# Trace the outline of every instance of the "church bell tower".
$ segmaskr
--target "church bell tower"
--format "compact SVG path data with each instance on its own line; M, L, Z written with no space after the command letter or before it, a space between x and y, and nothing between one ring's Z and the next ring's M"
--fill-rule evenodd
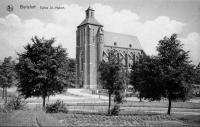
M97 69L100 62L102 58L102 54L103 38L103 26L95 19L94 14L94 10L89 6L87 10L85 11L86 13L86 17L82 23L77 27L76 36L76 62L77 60L76 67L76 73L77 77L76 81L77 85L78 88L82 88L97 89Z

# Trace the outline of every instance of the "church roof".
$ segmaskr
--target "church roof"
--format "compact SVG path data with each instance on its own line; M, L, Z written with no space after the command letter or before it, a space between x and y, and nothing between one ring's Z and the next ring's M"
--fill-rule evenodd
M116 33L104 31L104 41L106 46L114 46L114 43L116 43L116 47L130 48L137 49L142 49L141 45L137 37L135 36L129 35L118 33Z
M94 17L88 17L90 18L86 18L78 27L86 24L90 24L102 26Z
M88 9L86 10L95 10L89 5Z

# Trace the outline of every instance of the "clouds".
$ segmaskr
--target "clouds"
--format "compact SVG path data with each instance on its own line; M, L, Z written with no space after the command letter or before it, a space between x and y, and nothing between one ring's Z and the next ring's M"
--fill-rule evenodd
M96 11L96 18L104 25L105 29L114 32L124 33L134 35L136 35L139 39L145 51L149 54L154 54L156 53L155 48L159 40L163 38L164 36L169 35L175 33L180 33L185 25L185 24L179 21L173 20L166 16L159 16L155 19L153 20L149 20L144 22L140 21L140 19L139 15L128 10L125 10L115 11L109 6L107 6L99 4L95 4L94 7Z
M188 34L186 38L181 38L181 40L184 44L184 48L188 51L190 51L189 54L191 57L191 61L192 59L193 63L197 65L200 61L200 35L198 33L194 32L193 32L189 34Z
M85 17L85 8L79 5L75 4L68 5L64 5L66 10L49 11L48 13L52 13L52 19L50 22L46 22L42 19L38 19L33 17L32 19L22 19L16 14L11 14L5 17L0 17L0 44L5 46L0 48L1 53L0 58L2 58L8 55L14 55L16 51L21 51L23 46L30 42L30 38L35 35L43 36L48 38L52 37L56 37L57 43L55 44L62 44L64 48L67 48L69 53L70 57L75 57L76 43L76 29L77 27ZM176 33L180 34L185 27L186 30L186 24L180 21L174 20L167 16L159 16L152 20L142 21L142 17L135 13L129 10L124 9L118 11L114 10L111 6L103 5L98 3L91 6L95 9L95 16L98 21L103 25L105 30L114 32L123 33L134 35L138 37L140 41L142 46L147 54L156 54L155 48L158 42L158 40L162 39L166 35L170 36L172 33ZM183 37L181 38L185 44L185 48L188 50L192 50L191 53L192 58L195 61L199 61L198 51L199 49L199 34L194 32L188 34L185 38Z
M155 48L158 43L158 41L164 37L165 36L169 36L174 33L178 33L179 34L182 30L185 24L179 21L171 20L169 17L165 16L160 16L155 19L151 21L148 21L144 22L141 28L140 30L139 28L138 36L141 41L144 48L149 54L155 54Z
M30 39L34 36L36 35L40 37L50 38L52 37L56 37L56 43L55 45L61 44L64 48L73 49L75 48L75 31L72 31L72 29L66 29L69 28L62 25L63 24L51 23L46 23L40 20L35 18L31 19L23 20L15 14L10 14L4 18L0 18L0 32L3 34L0 34L0 41L1 45L3 45L0 49L1 53L0 57L1 59L6 56L10 55L16 57L16 52L20 52L23 51L23 46L24 46L29 42L30 44ZM73 51L69 53L71 54L75 54L75 50L72 50ZM74 42L73 46L72 42Z

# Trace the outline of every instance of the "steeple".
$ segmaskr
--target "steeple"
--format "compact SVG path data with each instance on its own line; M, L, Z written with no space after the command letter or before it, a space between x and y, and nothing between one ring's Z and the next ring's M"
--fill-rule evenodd
M77 48L76 52L77 68L77 85L84 88L97 89L98 80L97 69L101 59L102 59L103 35L103 26L95 19L94 12L95 10L90 7L92 6L89 6L85 12L86 16L84 20L82 22L77 28Z
M95 19L94 14L95 10L91 8L93 7L89 6L87 10L85 11L86 15L86 18L84 20L78 27L82 26L86 24L90 24L99 26L103 26Z
M90 4L88 8L85 12L86 12L86 18L88 18L92 17L93 19L94 15L94 11L91 7Z

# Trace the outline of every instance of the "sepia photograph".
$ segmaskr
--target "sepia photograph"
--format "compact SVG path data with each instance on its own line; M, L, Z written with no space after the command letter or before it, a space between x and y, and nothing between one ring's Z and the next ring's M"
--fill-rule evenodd
M106 127L200 127L200 0L0 0L0 127Z

